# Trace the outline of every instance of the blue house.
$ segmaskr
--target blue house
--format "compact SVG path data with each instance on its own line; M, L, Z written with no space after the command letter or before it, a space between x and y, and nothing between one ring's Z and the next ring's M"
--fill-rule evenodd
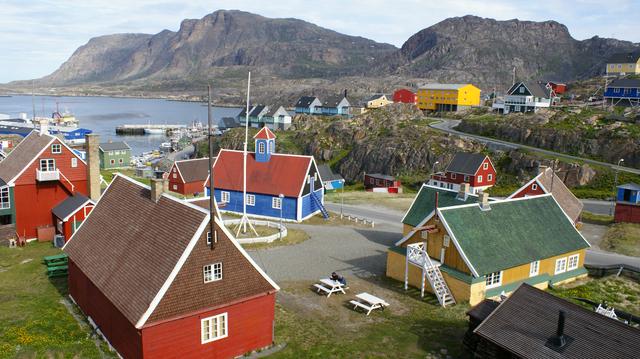
M331 191L341 189L344 187L344 182L345 182L344 178L340 175L333 172L329 165L325 164L318 165L319 172L323 182L324 187L326 191Z
M640 80L636 79L617 79L608 84L605 90L604 98L607 103L613 105L619 105L640 106Z
M322 114L322 103L317 97L313 96L304 96L299 99L295 105L295 114Z
M615 222L623 222L640 223L640 185L633 183L627 183L617 187L617 191L615 211L614 218Z
M326 217L329 215L324 207L324 189L318 169L313 156L282 154L276 153L276 136L267 127L263 127L254 137L256 152L248 152L246 170L247 187L246 206L247 214L253 217L300 222L319 213ZM221 149L213 165L214 187L215 198L221 212L243 213L243 151ZM210 187L210 180L206 185Z
M338 115L347 116L350 114L349 110L350 104L346 96L347 92L346 89L343 94L332 96L326 99L321 108L322 115L327 115L334 116Z

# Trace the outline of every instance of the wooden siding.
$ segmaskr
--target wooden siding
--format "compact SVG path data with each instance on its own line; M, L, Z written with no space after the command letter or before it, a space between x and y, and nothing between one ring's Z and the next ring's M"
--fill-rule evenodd
M272 207L272 200L275 196L262 194L248 193L255 195L255 206L246 205L247 213L255 215L272 217L275 219L280 219L280 210ZM242 214L243 208L243 193L238 191L225 191L215 188L215 197L217 202L221 204L221 192L229 192L230 202L221 207L222 210L229 211ZM298 220L297 215L297 198L288 197L283 198L282 217L287 220Z
M496 183L496 171L488 157L487 156L473 177L473 181L471 186L475 187L479 187L492 186ZM490 181L488 175L491 174L492 178ZM485 164L487 164L487 169L483 169ZM482 180L481 182L479 176L482 176Z
M519 198L527 196L540 195L545 194L545 192L536 180L531 183L514 194L512 198ZM534 191L533 186L535 184L537 188Z
M617 203L615 207L615 213L614 218L615 222L621 222L640 223L640 205L630 205L619 203Z

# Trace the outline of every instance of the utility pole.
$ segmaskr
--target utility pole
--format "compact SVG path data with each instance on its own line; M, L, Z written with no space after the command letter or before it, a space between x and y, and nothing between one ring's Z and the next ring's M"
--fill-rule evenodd
M210 212L209 233L210 247L213 251L215 244L216 238L214 225L215 217L214 212L215 190L214 185L213 160L212 127L212 120L211 97L211 85L208 85L208 101L207 105L208 113L208 151L209 157L208 161L210 186L209 187L209 208Z
M617 165L614 178L614 195L612 198L612 203L610 209L609 216L613 216L615 204L616 203L617 191L618 176L619 172L619 168L622 162L625 160L621 158L617 163Z
M512 87L515 84L516 80L516 68L514 65L512 75Z

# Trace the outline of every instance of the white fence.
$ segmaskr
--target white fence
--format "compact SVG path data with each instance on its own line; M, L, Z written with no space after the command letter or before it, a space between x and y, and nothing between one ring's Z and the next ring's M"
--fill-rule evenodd
M264 220L249 220L255 226L262 226L270 228L274 228L278 229L278 233L271 235L262 237L242 238L236 238L237 241L242 244L261 243L270 243L274 241L287 236L287 229L283 224L282 226L278 223L268 221ZM230 227L234 225L238 225L241 220L239 219L231 219L229 220L224 220L223 222L225 226ZM249 228L248 233L252 233Z
M356 223L361 223L365 225L369 225L369 223L373 229L376 223L372 220L365 218L355 216L347 214L341 214L341 219L346 219L350 221L352 221Z

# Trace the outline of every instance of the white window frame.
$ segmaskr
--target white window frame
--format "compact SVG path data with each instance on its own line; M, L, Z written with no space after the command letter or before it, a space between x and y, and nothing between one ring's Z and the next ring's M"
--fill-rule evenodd
M217 262L215 263L214 263L203 266L203 277L204 283L208 283L221 280L222 278L222 262Z
M172 176L175 180L177 178L177 174L174 172L172 175Z
M226 191L221 191L221 202L224 203L230 203L230 192Z
M540 261L538 260L530 263L530 268L529 277L533 277L538 275L539 274L540 266Z
M275 209L282 209L282 200L281 198L276 196L272 198L272 208Z
M450 245L450 239L449 235L446 235L446 233L443 237L443 247L447 247L447 249Z
M177 190L178 188L177 184L173 184L173 190Z
M488 174L487 176L487 180L490 181L494 180L493 179L493 178L492 174Z
M40 159L39 166L40 171L45 172L51 172L56 170L56 168L55 159Z
M225 312L217 315L201 319L201 343L204 344L225 338L228 336L228 313Z
M209 245L211 245L211 232L207 232L206 244ZM214 242L217 243L218 241L218 235L217 231L214 231Z
M536 190L538 189L538 185L535 183L533 183L531 187L531 189L535 191Z
M488 169L488 163L484 163L483 165L483 169L486 170Z
M482 175L478 175L477 178L477 182L480 183L481 183L483 179Z
M10 188L7 186L0 188L0 209L7 209L11 208ZM6 196L6 201L5 199Z
M567 271L574 270L578 268L579 262L579 254L576 254L569 256L567 260ZM575 261L572 265L572 263L575 259Z
M502 279L503 271L498 271L500 272L494 272L486 275L486 279L485 283L486 285L486 289L488 289L498 287L502 285Z
M266 152L265 149L266 148L265 143L261 141L261 142L258 143L258 153L263 154Z
M245 198L246 204L246 205L251 206L255 206L255 195L251 194L246 194L246 200Z
M555 267L554 274L558 274L566 272L567 264L567 257L563 257L558 259L557 259L555 263Z
M72 157L71 160L71 166L72 168L76 168L78 164L77 158L76 157Z
M62 145L57 143L55 143L51 145L51 153L54 154L61 154L62 152Z
M451 175L451 179L456 179L457 176L456 173L452 173Z
M426 230L422 230L421 232L420 230L420 235L421 239L423 239L427 240L428 238L428 231Z

